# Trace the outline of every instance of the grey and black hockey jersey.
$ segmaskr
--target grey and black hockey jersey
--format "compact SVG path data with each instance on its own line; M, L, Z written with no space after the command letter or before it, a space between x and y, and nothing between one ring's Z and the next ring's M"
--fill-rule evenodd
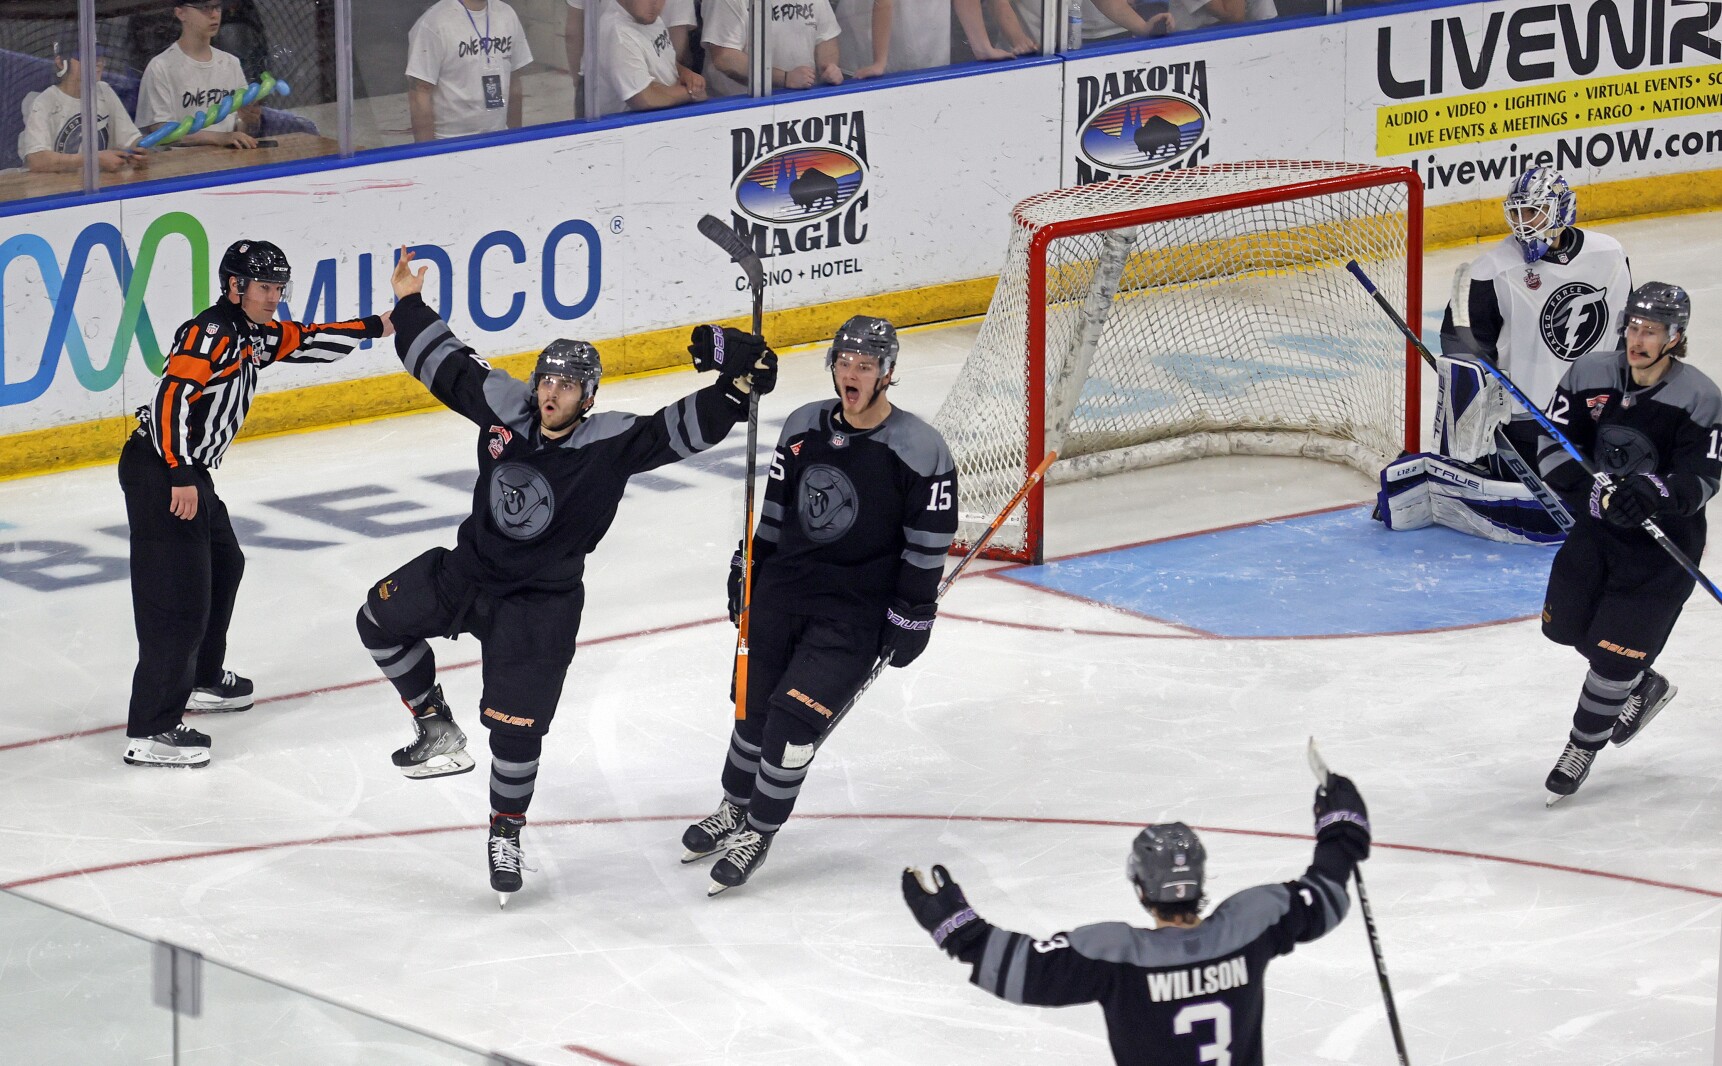
M1545 409L1566 367L1584 354L1613 345L1618 316L1631 292L1629 263L1620 244L1607 234L1570 228L1559 246L1534 263L1525 264L1519 245L1509 236L1473 262L1468 300L1472 333L1483 350L1479 354L1495 362L1532 402ZM1441 329L1442 353L1462 358L1468 356L1457 335L1449 305ZM1531 419L1529 413L1515 410L1515 419Z
M460 526L452 562L488 592L503 594L521 589L567 591L580 585L586 558L610 527L630 476L683 459L718 443L747 413L745 401L719 381L645 417L609 411L587 416L568 436L553 441L541 437L533 395L527 384L485 363L415 294L399 302L394 313L397 352L405 367L443 404L478 425L477 457L479 470L471 514Z
M837 618L869 625L882 622L886 606L895 598L914 605L933 603L957 523L957 476L952 456L938 431L918 417L897 407L876 427L858 432L842 422L840 401L835 398L802 406L788 417L775 451L754 547L756 570L752 604L762 609Z
M1655 520L1665 533L1692 558L1696 558L1706 539L1705 504L1716 494L1722 473L1722 393L1708 375L1676 359L1656 385L1642 389L1633 384L1625 351L1593 353L1574 363L1564 376L1548 408L1548 417L1599 470L1612 475L1648 473L1660 476L1672 498L1672 507ZM1614 541L1649 546L1649 535L1639 529L1621 529L1594 519L1587 504L1592 480L1575 461L1545 433L1539 443L1538 458L1541 475L1553 488L1574 500L1577 520L1594 524Z
M1009 1002L1052 1007L1097 1002L1103 1009L1114 1060L1121 1066L1206 1066L1213 1063L1262 1066L1264 977L1268 963L1301 943L1320 938L1340 923L1350 906L1346 886L1353 865L1336 843L1317 844L1315 863L1297 881L1252 887L1229 897L1195 928L1140 929L1120 922L1087 926L1043 940L991 926L957 956L972 966L971 983Z

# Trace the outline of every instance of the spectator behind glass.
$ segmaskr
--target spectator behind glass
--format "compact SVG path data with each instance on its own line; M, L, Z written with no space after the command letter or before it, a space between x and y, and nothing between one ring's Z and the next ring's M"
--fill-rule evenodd
M1082 44L1103 43L1122 40L1128 37L1156 37L1172 31L1174 24L1173 17L1165 11L1144 18L1129 0L1082 0ZM1027 25L1040 25L1040 0L1014 0L1020 19Z
M522 25L513 8L501 0L436 0L413 25L408 38L408 97L414 140L424 141L517 128L522 125L523 95L517 73L533 59Z
M627 110L653 110L706 100L705 79L678 62L672 29L665 23L666 0L599 0L603 5L599 26L600 47L592 58L595 70L594 87L601 116ZM683 0L691 10L691 0Z
M1036 42L1040 27L1039 12L1034 13L1033 20L1026 25L1009 0L987 0L987 9L983 13L982 0L952 0L952 7L963 36L953 47L953 61L999 61L1034 54L1040 50ZM993 45L992 29L997 29L999 46Z
M1274 0L1170 0L1170 11L1176 29L1180 31L1199 29L1219 23L1237 23L1276 18L1278 14Z
M841 68L857 79L876 77L882 74L942 67L951 63L950 34L951 13L949 0L831 0L841 31L839 45Z
M827 0L804 0L794 3L770 3L765 6L772 23L767 28L767 59L774 89L806 89L821 83L838 85L844 80L837 41L841 30ZM703 42L708 57L705 72L712 96L748 95L750 13L748 0L705 0Z
M82 168L83 128L80 49L74 36L55 43L53 61L57 83L40 92L30 104L24 129L19 138L19 155L29 170L37 172L68 172ZM97 132L98 163L103 171L111 172L134 166L147 167L148 154L133 147L142 136L113 89L102 79L105 63L98 49L96 61L96 96L94 109Z
M212 116L224 97L243 91L249 80L236 56L211 46L223 20L221 0L198 0L173 4L174 15L181 25L180 38L148 62L139 87L137 124L147 132L175 123L202 110ZM173 142L179 145L209 144L245 149L257 147L253 134L261 125L261 104L235 109L226 118Z
M666 0L660 17L668 28L676 62L680 66L679 83L691 91L705 92L705 80L693 69L698 65L691 56L691 36L698 22L694 0ZM585 22L585 0L566 0L565 45L568 68L575 87L575 117L584 117L586 113L584 94ZM612 106L600 108L597 113L602 115L621 110L621 104L617 103Z

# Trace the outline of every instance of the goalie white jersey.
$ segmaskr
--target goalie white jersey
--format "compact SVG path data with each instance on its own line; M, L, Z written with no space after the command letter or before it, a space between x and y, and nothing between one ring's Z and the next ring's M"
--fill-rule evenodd
M1570 363L1589 352L1614 346L1618 317L1631 290L1630 269L1622 246L1610 236L1576 228L1569 229L1560 245L1535 262L1527 264L1515 240L1508 236L1472 263L1469 299L1471 328L1483 356L1491 358L1534 403L1545 410ZM1442 323L1442 353L1462 358L1470 354L1459 342L1449 307ZM1527 412L1515 411L1514 418L1529 419Z

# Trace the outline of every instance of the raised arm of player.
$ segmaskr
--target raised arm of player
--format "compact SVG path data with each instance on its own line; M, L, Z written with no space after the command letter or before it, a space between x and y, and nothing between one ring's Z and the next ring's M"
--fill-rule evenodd
M531 418L531 396L529 386L506 372L494 369L454 335L449 327L422 299L422 288L427 267L412 270L413 253L404 249L390 279L398 301L393 313L396 352L407 371L420 381L441 403L482 427L497 423L514 425Z

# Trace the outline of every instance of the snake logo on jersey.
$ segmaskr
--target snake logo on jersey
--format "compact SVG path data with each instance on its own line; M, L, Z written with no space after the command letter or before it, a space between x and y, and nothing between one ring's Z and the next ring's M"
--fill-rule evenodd
M1641 472L1654 473L1660 466L1659 452L1653 441L1644 433L1635 427L1618 423L1610 423L1599 428L1595 453L1598 466L1606 473L1617 476Z
M1540 333L1549 351L1560 359L1569 362L1591 351L1602 338L1610 325L1610 316L1607 305L1607 290L1585 282L1570 282L1555 290L1544 304L1540 316Z
M813 543L824 544L839 540L854 524L859 508L858 494L848 475L838 468L823 464L810 466L802 478L798 509L798 516L803 532Z
M549 482L539 471L525 464L510 462L498 466L492 473L490 489L490 511L494 525L509 538L522 541L534 539L547 528L554 514L554 496Z

